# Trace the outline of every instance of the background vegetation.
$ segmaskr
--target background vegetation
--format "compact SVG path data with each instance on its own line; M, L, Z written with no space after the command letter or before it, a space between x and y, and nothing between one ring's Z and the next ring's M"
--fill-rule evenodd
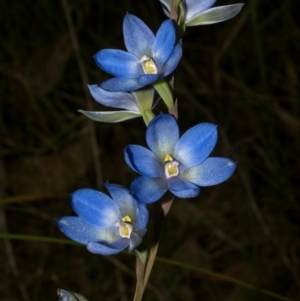
M245 7L236 18L216 25L188 28L183 42L184 56L179 66L176 88L179 104L179 124L183 131L198 123L206 121L218 123L220 139L213 154L231 157L238 162L238 169L231 179L219 186L204 188L198 198L191 200L176 200L168 217L158 255L245 281L295 300L299 300L300 290L299 260L300 250L299 158L300 150L299 54L300 44L299 2L290 0L245 0ZM109 77L97 67L92 56L102 48L123 48L122 25L124 14L129 12L141 17L155 32L165 18L157 0L89 0L25 1L1 1L0 81L0 197L0 232L27 235L64 238L55 225L55 217L73 214L69 202L69 194L78 188L87 187L102 189L102 182L106 180L127 186L136 175L124 163L123 150L128 143L144 144L144 127L142 119L111 125L91 122L76 110L81 109L104 110L101 106L93 102L86 92L86 83L97 83ZM131 301L134 289L134 257L126 253L113 257L96 256L87 252L84 247L35 241L6 240L0 240L0 300L44 301L57 300L56 291L57 287L80 292L90 300ZM144 300L259 301L276 300L271 297L205 274L156 262ZM217 6L237 2L232 0L218 0Z

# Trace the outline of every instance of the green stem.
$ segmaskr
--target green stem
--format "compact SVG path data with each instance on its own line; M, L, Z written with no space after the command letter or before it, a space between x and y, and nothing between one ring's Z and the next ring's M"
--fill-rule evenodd
M153 204L153 221L155 221L153 231L152 243L149 251L149 255L145 264L142 261L139 255L137 253L137 267L136 265L137 282L135 294L133 301L141 301L143 296L144 291L147 285L156 257L159 244L159 241L161 234L164 220L171 207L174 198L173 196L170 200L165 203L157 202Z
M142 282L138 281L137 282L134 298L133 301L141 301L142 299L145 288L145 287Z
M154 88L160 96L165 103L169 111L172 110L172 109L174 105L173 96L171 88L167 81L166 81L163 79L160 80L153 84Z
M144 265L143 273L142 277L139 277L137 271L137 281L135 295L133 301L141 301L151 273L156 257L157 252L159 243L157 241L151 248L149 253L149 257L145 266ZM138 257L137 260L139 260Z

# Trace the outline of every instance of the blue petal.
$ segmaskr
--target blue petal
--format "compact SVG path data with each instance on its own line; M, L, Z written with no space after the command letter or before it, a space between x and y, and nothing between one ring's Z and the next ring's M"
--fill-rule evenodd
M177 43L170 57L164 65L161 72L163 73L163 76L166 76L173 72L177 66L181 58L182 54L182 47L180 42L178 43Z
M167 183L165 179L157 178L150 178L141 176L135 179L134 180L131 184L130 189L132 193L138 200L140 202L145 204L152 203L160 199L167 190Z
M233 161L227 158L209 157L201 164L191 168L180 174L181 177L197 185L202 186L209 186L218 184L223 182L229 178L233 173L236 167L236 162Z
M141 63L139 59L134 55L125 51L112 49L105 49L101 50L94 55L94 58L99 67L105 71L115 76L125 78L136 78L143 74L144 74L143 68Z
M139 202L137 204L137 217L135 225L135 229L144 229L147 227L149 216L148 210L146 206L146 205L143 204Z
M125 45L128 51L136 56L140 59L145 55L152 57L152 46L154 42L155 37L151 30L145 25L145 23L135 16L131 14L127 14L124 19L123 26L123 32Z
M217 7L209 9L190 19L186 24L186 26L193 26L211 24L222 22L232 18L238 14L242 8L244 4L232 4L234 5L229 5Z
M174 48L174 45L176 37L176 32L175 27L172 20L167 20L162 23L162 24L158 31L154 42L153 49L153 54L152 58L154 59L157 69L160 70L172 53Z
M121 220L121 216L120 211L116 203L111 200L108 196L98 191L91 189L80 189L71 194L71 203L74 210L84 221L90 224L101 228L104 230L109 230L115 232L116 228L115 224Z
M186 0L186 10L185 21L187 22L193 18L209 8L210 8L215 4L216 0Z
M107 183L104 183L105 187L106 187L115 203L117 204L121 213L121 216L124 217L127 215L133 220L133 224L135 224L136 218L137 207L137 203L135 199L129 194L129 190L126 189L121 186Z
M105 242L107 241L101 242L101 243L106 246L117 249L122 249L126 248L129 244L129 238L123 238L119 236L118 239L115 239L111 242Z
M143 87L143 85L139 84L137 80L138 79L134 79L120 78L116 77L107 80L99 84L99 88L100 87L106 90L114 92L115 91L131 91L139 89Z
M82 244L86 244L90 241L98 241L102 240L104 232L102 230L83 221L81 218L77 217L65 216L67 217L63 217L56 220L57 224L60 229L66 236L75 241Z
M165 177L164 172L164 168L155 155L149 150L141 146L137 145L129 145L124 149L125 160L128 165L135 171L140 174L146 176L153 178L157 177L161 177L161 178Z
M180 198L190 198L198 196L200 192L200 188L197 186L182 179L178 177L172 177L168 179L167 178L168 186L169 190L176 196Z
M146 136L147 144L154 154L158 157L160 161L164 163L165 157L167 155L173 155L174 148L179 138L179 131L177 123L175 119L172 115L168 114L159 114L151 121L148 127L146 132Z
M176 145L174 153L174 157L180 162L180 173L186 169L197 165L204 161L209 155L212 151L217 141L217 126L213 124L209 123L202 123L195 126L190 129L181 137Z
M115 123L120 122L139 117L141 117L141 113L139 113L132 111L104 111L100 112L90 111L78 110L78 112L82 113L89 118L93 120L98 122Z
M105 90L101 88L97 85L88 85L88 87L93 98L99 103L105 106L124 109L131 111L134 111L139 112L139 108L137 104L137 102L135 98L131 93L125 92L113 92Z
M114 248L110 246L107 246L103 244L94 242L91 242L87 244L87 248L91 253L103 255L113 255L119 253L127 247L128 245L129 240L127 238L127 241L122 248Z
M142 87L155 83L161 76L160 72L159 74L147 74L141 75L138 79L138 84L142 86Z

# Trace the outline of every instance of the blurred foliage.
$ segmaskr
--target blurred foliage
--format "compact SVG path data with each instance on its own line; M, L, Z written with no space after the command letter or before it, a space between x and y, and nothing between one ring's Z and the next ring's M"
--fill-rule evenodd
M299 77L300 25L298 14L300 6L298 1L246 0L242 12L232 20L216 25L188 28L183 41L184 56L178 70L176 88L179 104L179 123L182 131L202 121L214 122L219 125L220 140L213 154L231 157L238 162L238 168L233 178L219 186L204 188L200 196L193 200L176 200L168 216L158 255L222 273L273 291L286 297L297 299L300 294L299 258L300 254L300 187L299 183L300 125ZM123 48L122 21L126 11L141 17L155 32L165 18L157 0L131 1L90 0L36 1L25 0L13 2L1 1L0 82L0 155L0 232L57 237L64 237L55 226L54 218L71 213L68 194L81 187L100 188L102 180L127 186L136 175L125 165L122 149L129 143L143 144L145 128L141 119L110 125L91 122L76 110L81 109L104 109L86 96L85 79L94 84L109 77L97 67L91 56L102 48ZM90 254L82 247L34 242L1 240L0 245L0 299L6 301L22 300L26 301L57 300L56 291L57 287L81 293L90 300L131 300L134 289L134 257L124 254L108 258ZM259 301L275 300L270 297L228 283L223 280L156 262L144 300ZM237 2L232 0L219 0L217 6ZM73 34L78 41L79 49L74 48ZM68 12L74 28L67 21ZM158 107L157 112L165 108Z

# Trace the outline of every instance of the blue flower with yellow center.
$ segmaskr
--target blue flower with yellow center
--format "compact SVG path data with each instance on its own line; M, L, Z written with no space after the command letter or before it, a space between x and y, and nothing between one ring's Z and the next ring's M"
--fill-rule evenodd
M200 192L200 186L209 186L218 184L228 179L234 172L236 165L231 159L219 157L208 157L214 148L217 141L217 126L211 123L202 123L195 126L190 129L180 137L177 123L174 117L169 114L160 114L151 121L147 129L146 135L146 139L149 149L138 145L130 145L125 148L125 159L127 164L135 171L141 175L132 182L130 189L140 202L145 203L151 203L156 201L161 198L168 189L176 196L180 198L187 198L196 197Z
M79 216L66 216L58 219L57 224L61 231L67 236L78 243L85 244L89 251L96 254L109 255L118 253L128 247L129 251L133 250L140 244L145 233L148 220L148 211L144 204L138 203L136 199L130 194L128 190L120 186L106 183L105 185L111 196L111 198L103 193L92 189L80 189L74 192L71 197L71 204L75 213Z
M184 22L186 26L193 26L211 24L222 22L232 18L238 14L243 7L242 3L235 4L216 7L212 8L216 1L217 0L182 0L182 2L184 13ZM170 17L172 6L175 0L159 0L161 3L164 11L167 16Z
M120 50L110 49L100 50L94 57L96 62L101 69L115 76L116 77L105 81L99 84L100 87L109 91L132 91L154 83L158 80L172 73L178 64L182 54L182 48L180 42L176 43L176 30L172 20L167 20L163 22L155 36L145 23L135 16L128 13L124 19L123 25L124 41L128 52Z

